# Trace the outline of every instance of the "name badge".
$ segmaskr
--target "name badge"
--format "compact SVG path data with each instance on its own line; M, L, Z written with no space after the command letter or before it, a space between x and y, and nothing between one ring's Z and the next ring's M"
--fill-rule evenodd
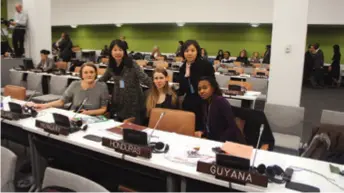
M125 84L124 80L120 80L119 82L120 86L120 88L125 88Z

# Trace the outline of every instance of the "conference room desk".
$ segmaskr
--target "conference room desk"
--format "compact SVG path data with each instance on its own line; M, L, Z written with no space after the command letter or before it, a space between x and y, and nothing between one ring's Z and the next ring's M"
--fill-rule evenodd
M79 131L66 136L50 134L35 126L35 119L42 119L46 121L52 120L52 112L60 113L71 117L75 114L73 112L52 108L41 111L36 118L29 118L17 121L12 121L4 120L3 122L19 127L33 135L33 150L35 156L40 155L39 151L35 145L35 140L43 142L49 147L49 151L52 154L62 146L66 145L64 151L70 150L75 155L96 153L99 163L104 159L113 164L118 163L118 166L129 164L130 168L126 169L139 169L135 171L145 175L152 175L159 176L155 180L166 177L166 191L173 191L178 190L182 191L189 190L193 185L192 180L197 181L197 186L205 183L226 188L230 188L241 191L269 191L280 192L293 191L285 188L283 184L279 184L269 183L268 187L264 188L248 184L246 185L231 183L218 179L211 175L201 173L196 171L196 159L183 160L177 159L186 155L186 151L196 147L200 147L199 153L207 156L213 159L215 155L212 151L212 147L217 147L223 144L218 142L161 131L155 131L151 141L162 141L170 145L170 151L166 154L153 154L151 159L147 159L139 157L134 157L116 152L112 149L101 145L101 143L88 140L83 137L90 134L118 140L123 137L106 130L121 124L112 120L100 123L89 124L87 131ZM262 163L266 165L272 165L276 164L285 169L292 166L295 170L291 181L315 186L320 188L321 191L329 191L338 192L342 190L328 181L323 177L306 170L310 170L322 174L337 184L343 186L344 182L344 177L330 172L329 163L321 161L304 158L262 150L258 150L256 160L254 164L256 166ZM108 168L108 174L103 174L110 178L125 178L128 173L112 173L110 168ZM146 188L157 186L163 181L153 181L149 184L145 184ZM90 162L86 170L92 170L97 162ZM70 154L66 154L63 158L67 164L71 159ZM39 160L35 157L34 162L39 165ZM146 129L145 132L151 133L151 129ZM251 163L254 156L255 150L251 156ZM56 142L57 145L50 147L51 144ZM344 169L342 165L332 164L342 168ZM34 168L40 168L37 164ZM139 181L139 179L131 179L135 181ZM78 162L82 163L81 158ZM42 177L38 176L38 180ZM82 116L87 117L84 115L77 115Z
M244 95L227 95L223 94L224 97L230 99L234 99L243 101L242 102L241 107L248 107L252 109L256 108L255 107L256 100L258 99L261 94L261 92L253 91L246 91ZM223 89L228 89L226 88L220 88Z

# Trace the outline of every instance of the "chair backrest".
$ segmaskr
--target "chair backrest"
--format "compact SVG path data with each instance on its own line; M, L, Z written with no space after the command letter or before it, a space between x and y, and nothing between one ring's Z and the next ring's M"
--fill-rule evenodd
M78 46L74 46L73 48L72 46L72 51L75 52L81 51L81 48Z
M155 67L158 68L168 68L168 63L164 61L155 61L154 64Z
M183 62L184 58L183 60L183 57L175 57L175 61L178 62Z
M163 56L159 56L155 58L159 61L164 61L165 59L165 57Z
M4 147L1 147L1 192L13 192L15 191L14 184L15 173L16 167L17 157L13 152L8 149Z
M320 123L323 124L340 125L344 126L344 112L333 111L329 110L323 110L322 113Z
M101 58L101 63L106 64L108 64L109 60L110 59L106 57L102 57L104 58Z
M160 108L153 108L150 114L149 124L148 126L153 129L155 125L158 120L159 119L162 112L165 112L165 115L160 122L157 128L159 130L167 131L190 136L194 136L195 128L195 115L194 113L180 110L175 110Z
M293 135L297 136L302 137L304 118L304 111L305 113L304 107L282 106L283 105L270 104L266 103L264 111L270 125L272 131L278 133Z
M78 175L68 172L61 170L56 169L49 167L47 167L45 171L44 177L42 185L43 188L51 186L55 186L67 188L71 190L73 190L77 192L110 192L100 185L88 179Z
M259 63L254 63L251 65L255 68L260 68L262 65Z
M67 78L63 76L51 76L51 78L49 84L49 93L51 94L58 95L62 95L66 89L68 82L68 78Z
M17 71L9 71L10 73L10 79L11 85L22 86L24 86L24 82L22 81L23 79L23 72Z
M59 61L57 62L56 63L56 68L59 69L67 70L68 66L68 63L67 62Z
M230 104L232 106L239 107L239 109L242 105L242 100L235 99L227 98L227 100Z
M243 82L234 80L230 80L229 83L229 85L237 85L245 87L248 91L252 90L252 84L248 82Z
M136 63L140 66L145 67L143 66L147 66L148 62L147 60L136 60Z
M80 73L81 68L82 67L78 66L76 68L75 66L74 72L76 73Z
M234 61L234 65L238 67L241 67L241 62L237 61Z
M266 94L268 89L268 79L263 78L259 78L251 77L252 78L247 78L247 82L252 84L252 88L254 91L258 91L262 93L262 94Z
M12 96L10 97L18 100L25 100L26 96L26 88L18 86L12 85L6 85L4 89L4 96Z
M220 64L221 63L220 60L214 60L214 65Z
M98 68L97 71L98 75L103 75L105 73L106 69L107 68Z
M37 90L37 92L41 92L42 94L42 75L33 73L28 73L27 80L27 89L30 90Z

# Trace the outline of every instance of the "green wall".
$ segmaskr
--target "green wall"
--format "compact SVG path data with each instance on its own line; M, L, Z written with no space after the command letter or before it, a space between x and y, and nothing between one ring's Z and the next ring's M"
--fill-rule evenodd
M1 0L1 18L7 19L7 0Z
M74 44L79 46L84 49L101 49L105 44L109 44L114 39L119 38L120 35L125 35L130 49L136 51L151 51L154 45L158 45L162 52L172 53L176 51L179 40L195 39L207 50L209 55L215 55L219 49L229 50L233 56L237 56L240 50L245 48L250 53L257 51L263 54L266 44L270 44L272 25L262 25L257 28L253 28L245 24L187 24L183 27L179 27L174 24L133 24L131 25L124 25L119 28L113 25L101 25L79 26L75 29L68 26L52 27L52 38L54 42L59 38L61 33L65 31L70 34ZM344 50L344 26L309 26L307 41L308 43L319 42L324 53L326 62L330 62L332 55L332 44L339 44ZM344 63L344 57L342 57L342 63Z

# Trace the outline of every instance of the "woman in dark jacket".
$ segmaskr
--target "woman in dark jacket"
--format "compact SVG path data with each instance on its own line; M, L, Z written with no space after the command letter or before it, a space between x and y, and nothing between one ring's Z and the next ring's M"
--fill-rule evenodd
M244 64L249 64L248 58L247 55L247 51L245 50L241 50L243 51L240 51L239 55L236 59L237 62L240 62Z
M340 49L339 45L334 45L333 48L334 54L332 58L332 63L329 69L332 79L333 82L332 83L333 85L340 86L339 80L340 72L340 64L341 56Z
M107 82L112 77L114 81L114 86L112 94L111 115L115 120L119 121L128 122L128 121L133 122L140 123L142 119L141 115L144 108L144 98L142 89L140 84L144 84L146 86L151 87L153 81L143 71L134 61L127 56L127 51L124 43L120 40L113 40L110 45L110 49L109 64L107 69L103 76L98 80Z
M185 60L184 64L181 66L179 76L179 85L180 87L178 91L178 96L185 96L182 103L182 109L188 111L194 112L196 116L196 130L203 130L202 117L202 107L201 109L202 100L198 94L197 90L198 86L198 82L202 76L210 76L215 78L214 73L214 69L212 65L207 61L202 59L201 54L201 49L197 41L193 40L189 40L184 43L182 50L182 54Z
M72 50L73 44L68 34L66 33L62 33L62 40L58 43L59 53L59 58L63 60L65 62L69 62L71 60L72 56Z
M218 52L218 53L215 60L220 60L220 61L224 58L224 54L222 49L221 48Z
M203 136L209 139L223 142L230 141L244 144L246 143L245 138L243 134L239 129L236 124L234 116L232 111L231 106L228 101L224 98L217 82L213 77L202 77L199 82L198 87L198 92L200 96L203 100L203 123L205 129L200 131L196 132L197 137Z

